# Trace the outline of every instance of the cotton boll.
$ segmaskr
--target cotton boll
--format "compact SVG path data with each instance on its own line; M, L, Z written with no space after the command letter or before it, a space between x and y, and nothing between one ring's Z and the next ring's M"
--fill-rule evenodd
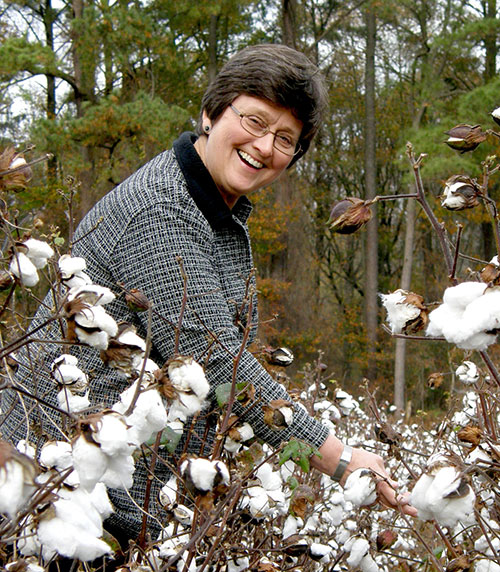
M357 469L348 475L344 488L344 496L345 500L350 502L356 506L368 506L374 503L377 498L376 485L371 471L364 469Z
M300 532L300 533L304 535L313 534L317 532L319 528L320 520L320 515L316 513L308 517L308 518Z
M56 512L56 516L69 525L84 529L90 534L97 537L102 535L102 519L97 511L90 501L88 493L82 489L77 489L74 491L63 491L64 498L59 497L53 504Z
M178 419L182 421L186 421L190 417L201 411L205 405L205 402L200 400L200 398L195 394L188 394L179 392L178 397L170 405L168 413L169 418Z
M473 572L500 572L500 565L492 560L484 559L479 559L474 561Z
M61 471L65 470L73 466L73 461L71 444L65 441L47 441L42 447L40 452L39 461L40 465L46 468L55 468Z
M298 530L303 527L304 523L302 518L293 516L294 515L288 515L283 525L282 532L282 538L285 539L296 534L297 534Z
M368 552L361 560L360 565L359 563L359 568L361 572L377 572L381 569L379 567L373 558Z
M257 486L248 487L246 491L250 498L248 502L248 507L251 513L254 518L263 518L269 514L270 512L269 498L264 488Z
M432 469L430 473L424 473L417 482L411 494L411 503L419 511L419 517L425 520L436 520L441 526L454 527L460 521L474 523L474 511L475 495L471 487L463 481L461 474L455 466L448 465L440 468Z
M318 543L312 543L309 549L309 554L312 559L323 564L327 564L330 560L330 556L332 552L332 547L324 544Z
M486 288L483 283L468 282L446 289L443 298L443 304L429 315L430 322L426 334L432 336L444 336L448 342L456 344L459 348L473 350L485 350L488 346L496 341L495 329L500 325L500 290L496 288Z
M63 388L58 392L57 397L58 404L61 409L70 413L80 413L86 410L90 407L90 402L88 396L88 392L81 396L73 394L69 389Z
M184 422L178 419L171 419L169 417L166 426L167 427L171 430L178 435L182 435L184 431Z
M194 392L201 401L205 400L210 388L203 369L191 356L179 356L170 362L168 369L168 374L173 387L180 392Z
M128 435L128 427L122 415L113 411L109 411L103 415L96 425L96 430L93 431L93 438L100 446L103 453L110 456L122 453L130 453L133 449L129 442Z
M380 294L380 297L387 312L387 319L391 328L392 333L401 333L407 324L417 319L421 312L421 308L418 307L411 303L407 303L408 292L404 290L399 289L389 295Z
M290 477L292 477L295 472L296 466L294 462L290 460L288 460L280 466L279 470L281 474L282 483L283 482L287 482Z
M479 375L477 367L473 362L465 360L457 369L455 373L460 381L466 384L473 384L479 380Z
M464 282L459 285L447 288L443 295L443 302L450 307L463 311L472 301L476 299L484 293L486 287L484 283L478 282Z
M27 287L33 287L38 283L39 279L37 269L31 260L22 252L17 252L10 262L9 271L20 280L23 285Z
M148 440L153 434L164 429L167 423L167 414L165 406L161 397L157 389L145 386L147 384L141 384L141 391L135 403L134 409L130 415L126 416L125 421L128 426L128 441L138 446ZM113 405L113 410L123 414L127 411L135 395L139 379L120 395L120 401Z
M189 491L196 495L200 494L204 494L212 490L220 484L229 484L229 473L225 464L221 461L213 461L201 458L190 458L181 463L180 470L181 475L185 480L185 484Z
M0 513L7 514L10 518L14 518L17 513L29 500L36 488L35 483L35 478L37 471L34 461L29 457L21 453L14 447L8 443L0 441Z
M133 474L135 470L134 458L130 454L120 453L116 453L111 456L107 456L107 464L106 469L101 478L102 482L111 488L128 489L133 485Z
M279 471L273 471L272 467L269 463L265 463L259 467L256 472L256 477L260 480L262 487L268 491L281 489L283 483Z
M357 568L360 564L364 556L368 553L369 547L369 542L363 538L355 537L349 540L344 546L344 550L350 553L346 560L347 564L353 569Z
M88 380L86 375L82 370L77 367L78 360L75 356L68 354L63 354L52 362L51 367L52 376L59 384L72 385L71 389L74 391L82 391L88 386Z
M184 526L191 526L194 516L194 512L190 509L184 505L178 504L173 510L173 515L176 520Z
M45 558L49 558L56 554L60 554L69 558L75 558L84 561L90 561L111 552L110 546L102 540L94 536L82 528L69 524L60 518L56 517L50 519L46 519L41 522L38 527L38 537L42 546L42 553Z
M108 334L108 336L112 337L116 336L118 329L116 322L105 310L102 306L94 306L85 308L75 315L75 323L82 328L94 329L95 328L99 329Z
M500 326L500 289L496 288L487 288L483 295L472 301L465 309L463 315L463 319L469 326L474 333L494 330Z
M76 273L79 273L83 271L87 268L85 259L80 257L73 257L68 254L64 254L59 258L58 263L59 270L62 278L64 280L68 279Z
M102 520L104 520L110 516L114 511L114 510L109 498L106 487L104 483L98 482L93 490L89 491L88 493L90 501L95 508L99 514Z
M19 452L31 458L32 459L34 459L36 455L36 451L35 449L30 443L23 439L22 439L17 442L16 448Z
M444 335L443 331L444 329L458 327L459 321L461 314L454 309L444 304L442 304L432 311L429 315L429 323L426 330L426 336L439 337Z
M98 350L105 350L108 346L109 336L106 332L102 331L93 332L89 333L82 328L76 327L75 332L78 338L79 342L86 344Z
M486 469L492 466L493 461L489 454L484 451L481 447L475 447L468 455L465 460L465 464L477 466Z
M48 259L54 255L54 250L46 242L31 238L23 243L27 250L26 254L32 261L37 268L40 269L45 267Z
M69 289L68 300L70 302L76 299L94 307L100 307L114 300L116 295L108 288L94 284L89 284L81 287Z
M166 509L171 509L176 502L177 494L177 480L175 476L172 476L165 485L164 484L159 493L159 501L162 507Z
M92 490L104 474L108 464L107 457L100 447L94 443L88 442L85 436L81 435L72 443L72 450L74 467L79 476L82 487L88 490Z
M227 561L227 572L241 572L248 569L250 565L249 557L240 557L231 559Z
M17 548L23 556L39 555L41 552L41 547L40 542L36 533L36 526L31 515L29 515L25 521L23 526L17 536Z

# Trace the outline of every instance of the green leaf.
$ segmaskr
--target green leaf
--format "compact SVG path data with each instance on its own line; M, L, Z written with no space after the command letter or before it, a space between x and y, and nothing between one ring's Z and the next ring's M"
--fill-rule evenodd
M231 391L232 383L225 383L218 386L215 391L218 404L221 408L228 403ZM241 382L236 384L236 393L238 393L245 389L248 383L249 382Z
M165 447L169 453L174 453L177 446L182 436L182 434L175 431L169 427L165 427L165 428L162 432L160 443L160 447ZM156 432L145 444L152 447L156 440Z
M302 441L296 440L290 440L280 453L279 458L279 464L281 465L290 459L296 463L304 472L309 472L310 468L310 457L313 455L321 456L318 450L314 447Z

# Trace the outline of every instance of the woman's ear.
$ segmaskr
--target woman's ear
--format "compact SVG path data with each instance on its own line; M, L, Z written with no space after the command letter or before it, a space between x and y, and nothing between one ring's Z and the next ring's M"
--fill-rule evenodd
M205 110L203 110L202 115L202 127L203 133L207 135L210 133L211 129L211 125L212 123L207 114Z

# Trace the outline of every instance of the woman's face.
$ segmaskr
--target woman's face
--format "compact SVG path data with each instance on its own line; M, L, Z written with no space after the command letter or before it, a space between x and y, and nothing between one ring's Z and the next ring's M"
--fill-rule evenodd
M272 132L285 132L295 141L299 140L302 128L302 122L295 118L289 109L254 96L240 95L231 103L241 114L257 116L269 126L270 132L259 138L249 133L241 126L240 118L230 106L213 123L203 111L203 128L210 126L208 137L199 137L195 146L228 206L232 208L240 196L246 195L271 183L286 169L293 157L285 154L274 147L274 136Z

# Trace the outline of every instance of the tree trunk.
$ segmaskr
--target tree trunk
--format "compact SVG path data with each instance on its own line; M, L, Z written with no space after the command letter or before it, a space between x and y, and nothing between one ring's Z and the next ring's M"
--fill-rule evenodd
M85 0L72 0L73 16L75 21L72 31L72 51L75 81L77 88L75 91L75 103L77 111L77 117L82 117L85 111L83 103L89 100L94 100L95 80L94 75L83 62L85 59L82 53L85 47L85 41L80 30L84 15L85 4ZM82 158L86 167L79 174L81 185L80 203L79 207L78 218L81 218L95 204L94 187L96 178L95 171L95 148L90 146L82 146L81 151Z
M484 40L485 52L484 82L486 83L496 75L497 40L496 36L497 32L494 23L497 11L496 0L487 0L483 3L485 16L488 20L488 24L486 27L486 31Z
M296 0L282 0L282 27L283 43L288 46L296 49Z
M376 34L376 19L373 3L367 3L365 13L366 33L365 88L365 151L364 155L365 175L365 197L368 201L376 196L376 176L377 172L376 159L376 130L375 107L375 56ZM378 289L378 221L375 211L374 215L367 225L365 247L365 319L367 335L367 351L368 359L366 373L368 379L375 379L377 374L376 352L377 344L378 307L377 299Z
M42 17L45 31L46 45L51 51L55 53L54 42L54 30L55 12L52 7L51 0L45 0L42 10ZM46 115L49 120L54 120L56 116L56 83L54 75L50 74L46 74L47 87L46 100ZM53 156L48 160L47 167L48 181L55 181L57 174L57 158Z
M218 14L211 14L210 18L209 27L208 52L208 68L207 72L209 85L215 78L217 73L217 32Z
M405 290L409 290L411 285L411 280L413 260L416 208L417 204L416 200L408 199L406 207L406 224L404 250L404 259L400 287ZM406 340L402 338L396 338L395 351L394 380L394 404L399 411L403 411L405 406L405 390L406 386L405 373L406 349Z

